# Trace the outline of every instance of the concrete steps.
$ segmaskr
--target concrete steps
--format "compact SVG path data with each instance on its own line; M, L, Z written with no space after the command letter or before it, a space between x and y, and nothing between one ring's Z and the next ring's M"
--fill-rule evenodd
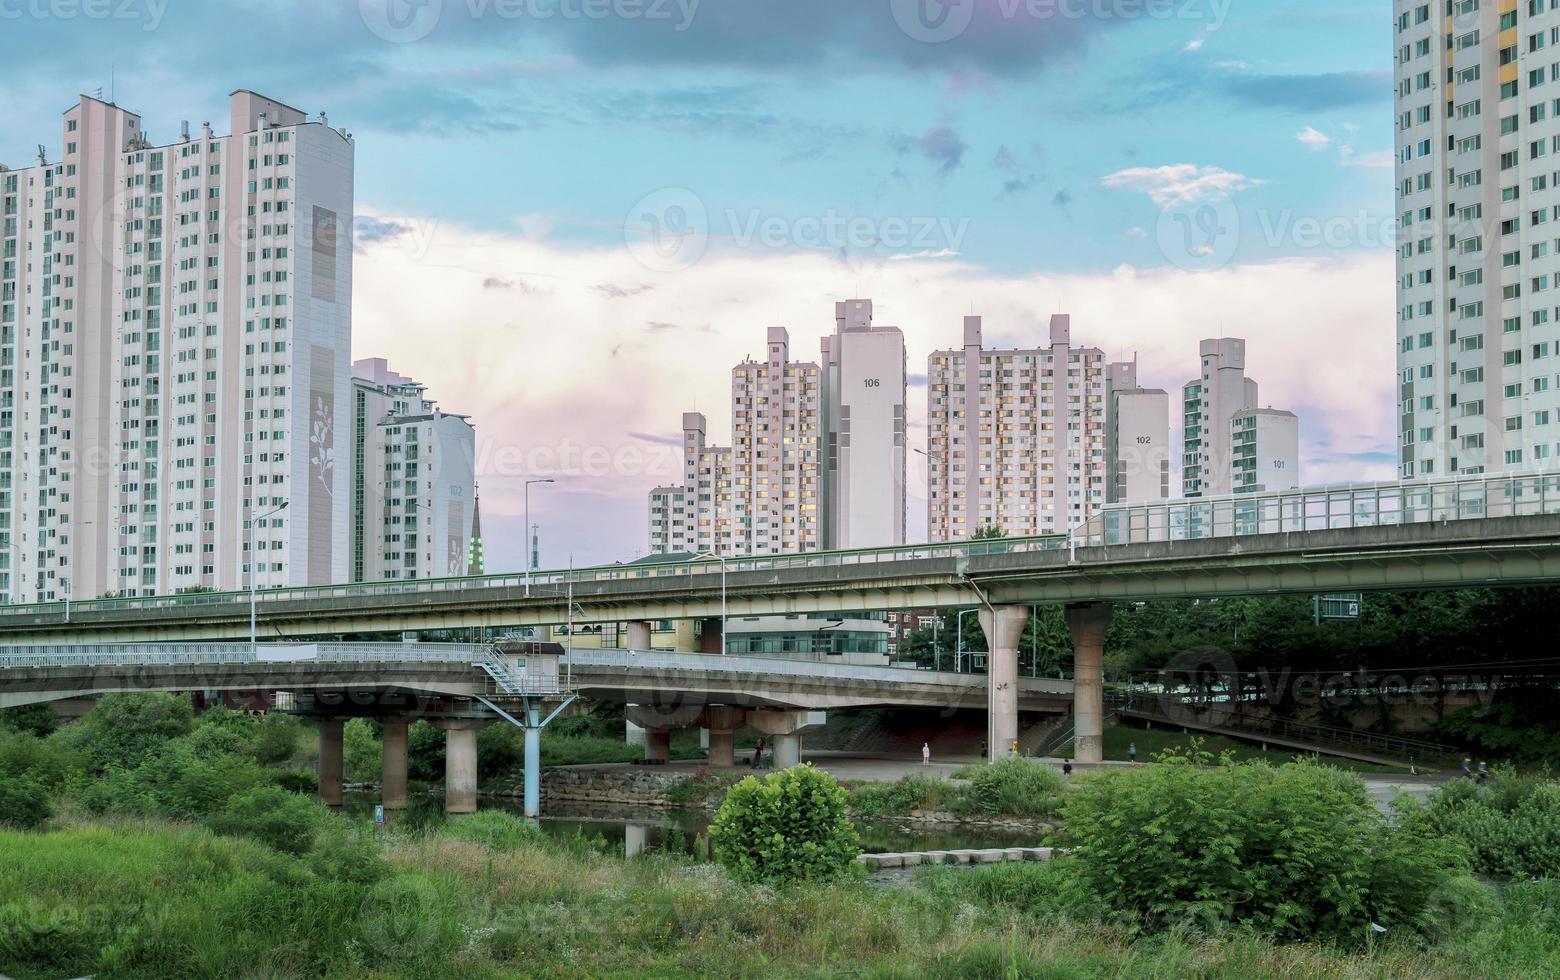
M872 854L862 854L855 859L870 871L894 869L927 865L967 865L1033 861L1038 862L1049 862L1055 853L1052 847L1024 848L965 849L957 850Z

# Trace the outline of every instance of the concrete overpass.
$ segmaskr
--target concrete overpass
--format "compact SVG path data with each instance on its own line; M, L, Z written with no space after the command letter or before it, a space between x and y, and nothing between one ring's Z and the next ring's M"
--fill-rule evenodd
M533 574L267 590L256 604L265 637L331 637L432 629L493 628L578 622L629 621L630 647L648 646L650 620L698 618L718 629L723 615L833 613L912 608L978 607L989 646L988 743L993 756L1005 755L1017 736L1017 646L1032 603L1065 604L1074 646L1076 748L1079 761L1099 761L1103 705L1100 659L1112 600L1536 584L1560 581L1560 472L1332 487L1198 500L1109 506L1067 536L975 541L881 549L603 567ZM249 596L243 593L203 593L8 607L0 611L0 639L16 643L233 639L248 634Z

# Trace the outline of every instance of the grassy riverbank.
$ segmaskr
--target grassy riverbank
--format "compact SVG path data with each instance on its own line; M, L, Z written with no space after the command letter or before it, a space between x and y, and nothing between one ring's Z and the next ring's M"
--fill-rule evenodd
M581 842L536 839L510 818L486 815L433 832L364 838L334 834L303 855L282 854L252 840L218 837L198 827L154 821L87 822L67 815L51 833L0 832L0 969L22 979L74 975L125 976L546 977L609 976L1129 977L1530 977L1560 974L1560 882L1531 883L1510 888L1499 915L1429 949L1388 939L1367 950L1273 943L1251 934L1182 932L1147 938L1092 911L1059 868L1029 865L975 870L927 870L904 887L882 888L861 881L774 889L738 884L717 868L662 855L625 860Z

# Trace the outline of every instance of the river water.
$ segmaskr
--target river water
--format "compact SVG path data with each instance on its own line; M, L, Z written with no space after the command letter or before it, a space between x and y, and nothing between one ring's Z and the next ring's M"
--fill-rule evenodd
M713 814L697 811L584 804L558 803L545 807L538 824L545 833L560 837L579 835L589 838L599 837L628 856L647 851L666 851L708 858L709 849L708 827ZM889 820L856 821L865 853L1036 846L1043 844L1036 833L996 827L956 825L925 825ZM412 828L435 826L446 820L441 796L413 797L406 811L388 816L393 825ZM371 819L379 797L374 792L346 792L343 811L350 816ZM515 801L502 798L483 798L479 805L484 809L498 809L518 815L523 811Z

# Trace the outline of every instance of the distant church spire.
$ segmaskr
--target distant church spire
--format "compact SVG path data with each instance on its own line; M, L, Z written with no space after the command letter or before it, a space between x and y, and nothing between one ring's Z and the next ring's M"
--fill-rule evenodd
M479 576L485 574L485 568L482 538L480 524L480 498L479 494L474 497L471 531L468 553L468 575Z

